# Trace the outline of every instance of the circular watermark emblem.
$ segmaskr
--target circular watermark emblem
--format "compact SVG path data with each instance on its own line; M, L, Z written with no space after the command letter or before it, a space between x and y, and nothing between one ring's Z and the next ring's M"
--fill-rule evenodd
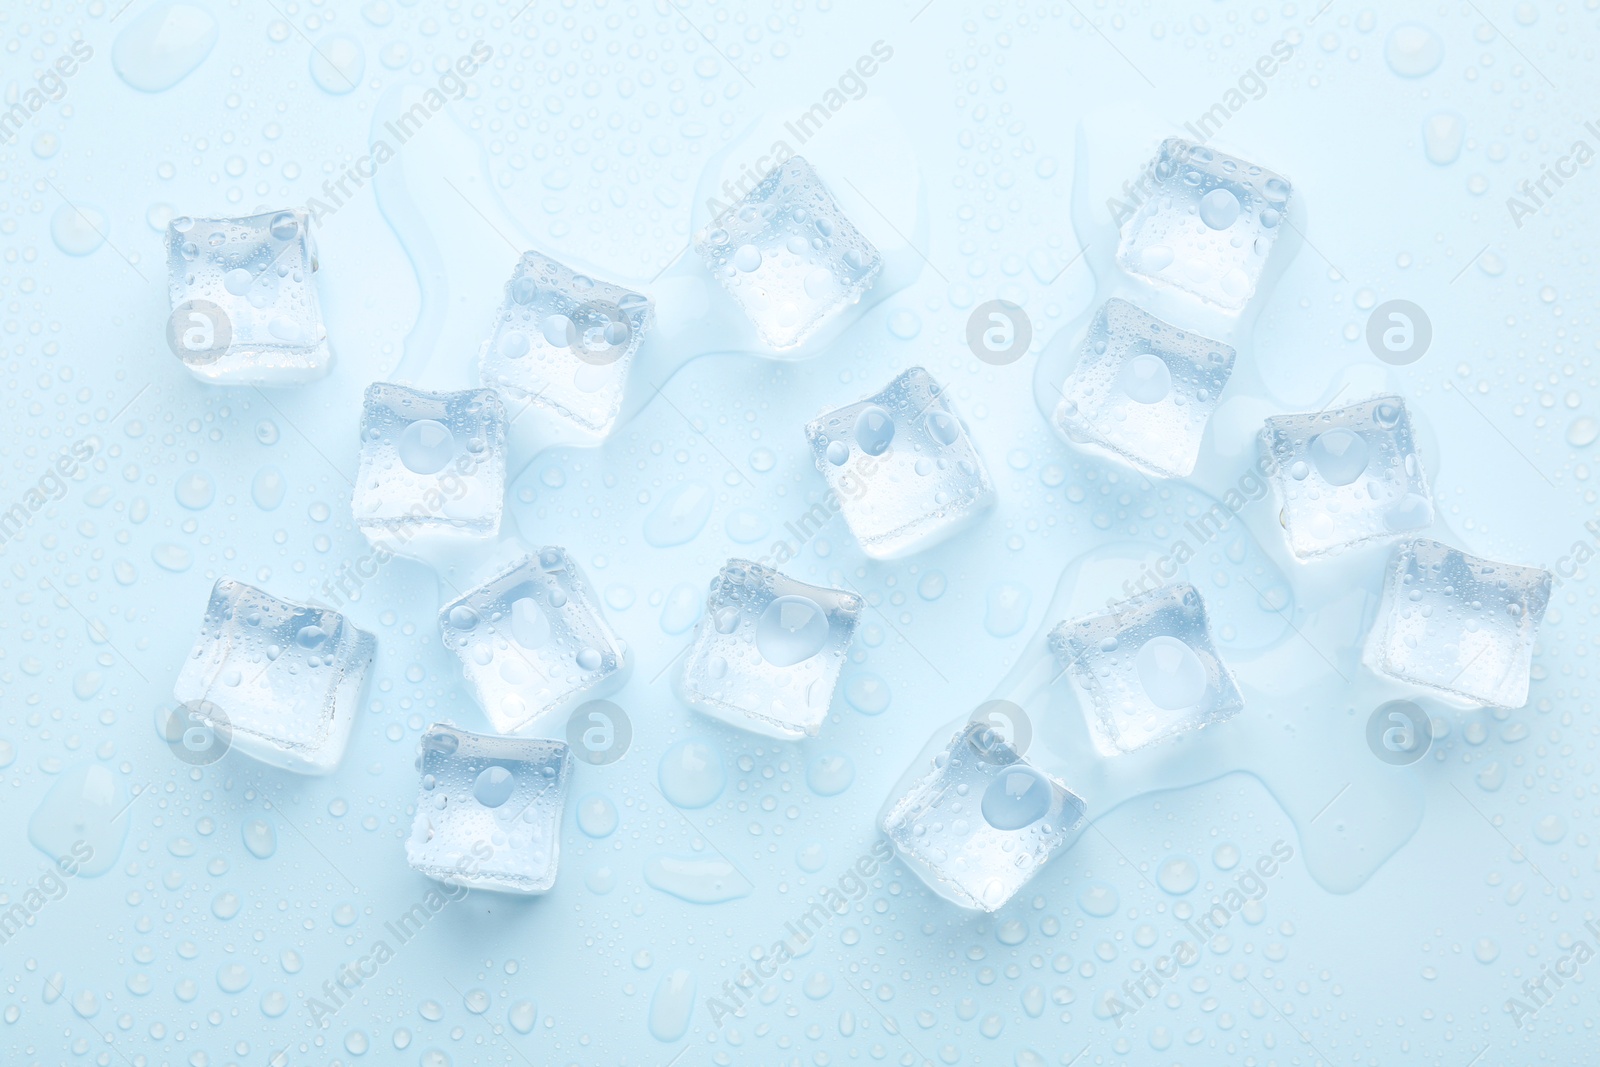
M969 724L983 727L972 739L981 761L1005 765L1026 754L1032 738L1031 720L1020 706L1010 701L997 699L984 702L975 709L969 718Z
M578 760L597 766L613 763L621 759L630 746L632 737L631 720L621 707L607 700L593 700L585 703L574 710L569 717L566 729L566 738Z
M966 336L969 347L977 358L986 363L997 366L1009 365L1019 359L1026 353L1033 337L1030 317L1021 307L1009 301L997 299L985 302L974 309L967 323Z
M1410 364L1421 358L1430 346L1432 337L1431 321L1421 307L1410 301L1397 299L1383 302L1371 312L1365 329L1368 346L1381 361L1398 366Z
M176 307L169 317L166 329L166 339L169 347L178 358L192 366L203 366L215 362L226 353L231 343L231 321L225 309L212 302L201 299L182 302Z
M1405 766L1420 760L1431 746L1432 730L1430 718L1417 704L1408 700L1394 700L1379 706L1369 718L1366 729L1366 737L1370 750L1382 761L1394 766Z
M546 325L547 340L563 345L582 361L592 366L603 367L615 363L628 349L634 333L633 320L622 306L606 301L591 301L576 307L568 314L551 316ZM563 335L559 337L548 336L553 332Z
M220 760L231 747L232 731L230 719L221 708L204 699L159 709L157 717L157 727L163 739L173 754L181 761L192 766L207 766Z

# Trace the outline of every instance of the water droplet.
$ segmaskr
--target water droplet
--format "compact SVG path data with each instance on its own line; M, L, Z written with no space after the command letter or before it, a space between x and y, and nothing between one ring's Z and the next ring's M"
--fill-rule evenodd
M261 817L247 821L242 828L243 842L248 851L258 859L266 859L275 853L277 843L275 829L271 823Z
M436 474L448 465L457 453L457 443L451 430L441 422L429 419L422 419L410 423L402 433L397 449L401 462L412 472L422 475Z
M1172 382L1170 369L1165 361L1153 353L1139 353L1128 359L1123 365L1118 377L1119 388L1131 399L1140 404L1151 405L1164 400L1171 392Z
M1241 206L1235 194L1227 188L1218 187L1212 190L1202 197L1198 209L1201 220L1212 230L1225 230L1234 223L1240 212Z
M772 665L780 668L795 665L821 652L831 634L827 617L820 605L807 597L791 595L775 598L763 612L756 626L755 643L763 658Z
M673 745L663 754L658 769L658 780L662 792L670 802L681 808L694 809L708 806L721 794L727 778L719 753L709 745L696 740L684 740Z
M1337 427L1312 437L1307 450L1321 477L1331 485L1340 486L1351 484L1366 470L1369 460L1369 448L1363 436L1344 427Z
M1208 683L1206 669L1194 652L1182 641L1171 636L1161 635L1152 638L1142 646L1136 658L1136 668L1141 684L1152 703L1163 710L1174 711L1192 707L1204 697Z
M813 757L806 769L806 782L813 792L820 796L833 796L841 793L853 783L855 772L854 765L848 756L839 752L826 752Z
M1042 819L1050 808L1053 794L1049 782L1037 771L1024 765L1012 765L999 771L984 792L981 804L982 817L995 829L1007 831L1022 829Z
M878 456L887 451L894 437L895 429L893 419L887 411L878 405L869 404L858 415L854 425L853 434L858 447L867 455Z
M480 772L475 781L473 789L474 796L481 805L488 808L497 808L509 800L515 789L517 783L516 776L507 768L493 764Z
M150 8L125 26L112 44L112 66L125 83L138 90L153 93L162 91L178 83L205 60L215 43L218 32L217 22L205 8L185 3L167 3Z
M668 1043L677 1042L687 1032L694 1006L695 980L688 970L679 968L668 972L658 984L651 1000L648 1016L648 1030L657 1040Z
M687 543L700 534L710 516L714 500L714 494L709 486L697 481L691 481L682 484L668 493L645 520L643 526L644 537L654 547L671 547Z
M859 712L866 715L875 715L880 714L887 709L890 703L890 690L886 682L878 676L869 672L861 672L846 682L845 689L846 700Z

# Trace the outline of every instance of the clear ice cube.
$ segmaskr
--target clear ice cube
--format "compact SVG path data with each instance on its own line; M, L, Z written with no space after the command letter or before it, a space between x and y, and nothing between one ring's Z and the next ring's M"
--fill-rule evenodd
M902 797L890 803L881 826L905 862L933 891L965 907L993 913L1011 899L1085 822L1085 803L1057 780L1032 766L986 724L972 723L963 728Z
M1093 742L1100 755L1113 756L1230 719L1242 709L1242 698L1230 673L1216 652L1203 599L1189 583L1174 583L1117 603L1105 614L1062 623L1049 634L1049 645L1077 688Z
M171 313L168 325L168 344L199 380L222 384L285 385L317 380L330 370L331 358L313 276L317 266L304 210L292 209L241 218L175 218L166 227Z
M223 577L213 587L199 637L176 680L173 696L196 718L230 729L232 748L261 762L306 774L327 774L336 769L343 755L376 647L375 639L336 612L281 600L241 582Z
M517 410L529 403L595 438L609 435L620 415L630 368L642 340L654 324L654 306L648 298L617 285L589 277L532 250L519 260L480 356L480 377L484 385L500 390Z
M733 558L714 579L677 686L681 698L692 707L739 727L785 739L816 735L825 719L862 609L862 599L851 593L803 583L756 563Z
M1427 528L1433 520L1431 493L1416 447L1406 406L1400 396L1386 395L1332 411L1269 417L1258 438L1261 455L1271 463L1271 477L1280 507L1280 519L1291 550L1297 558L1308 559L1367 542L1392 539Z
M1519 708L1527 704L1534 642L1552 590L1553 575L1543 569L1495 562L1467 554L1433 540L1417 539L1396 545L1389 563L1381 608L1365 647L1364 660L1376 672L1467 702L1502 708Z
M696 248L713 274L741 306L764 342L780 351L798 346L844 307L859 300L881 270L881 258L876 248L855 228L805 158L793 156L778 166L741 200L727 208L693 239Z
M995 492L987 470L966 429L946 399L945 391L922 367L914 367L897 376L882 391L859 402L822 415L805 427L816 465L831 489L831 506L840 511L865 554L887 560L919 550L956 533L978 519L995 502Z
M1121 227L1117 262L1131 274L1178 288L1230 312L1243 309L1255 291L1272 248L1277 240L1292 191L1288 180L1253 163L1174 137L1165 141L1137 183L1141 198Z
M422 737L418 762L421 780L412 831L405 846L410 867L443 883L508 893L537 894L552 888L558 869L561 821L573 761L568 744L558 740L480 735L445 724L433 724Z
M1109 452L1149 474L1161 477L1185 477L1194 470L1206 427L1234 367L1234 348L1169 324L1122 299L1112 298L1100 308L1079 350L1079 360L1063 385L1056 411L1058 425L1066 433Z
M625 650L604 617L592 589L576 563L562 547L541 547L536 554L523 554L502 571L441 609L439 619L445 645L459 657L468 684L496 731L509 734L525 729L544 716L573 708L618 683L626 663Z
M502 516L506 467L506 418L500 396L488 389L443 393L425 392L394 384L374 382L366 391L360 431L361 448L352 508L357 524L369 540L385 542L402 552L417 539L457 538L488 539L498 534Z

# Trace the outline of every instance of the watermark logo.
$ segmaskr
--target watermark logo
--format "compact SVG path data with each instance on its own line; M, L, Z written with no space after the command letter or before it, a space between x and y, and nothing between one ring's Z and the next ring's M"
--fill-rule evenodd
M592 700L576 708L567 719L566 738L576 758L595 766L608 765L621 759L629 748L632 736L631 721L624 709L612 702L605 700Z
M174 756L184 763L197 767L210 765L221 759L231 749L232 731L230 719L221 708L206 700L195 700L162 710L158 715L158 728L163 739Z
M1030 719L1019 705L1003 699L985 701L975 709L969 718L969 725L979 725L986 728L973 736L973 747L980 762L1003 766L1008 765L1025 755L1031 743L1032 732Z
M1385 703L1374 710L1367 723L1366 737L1369 748L1380 760L1393 766L1405 766L1416 762L1424 756L1432 744L1431 719L1419 706L1409 700L1396 700Z
M1033 334L1030 318L1021 307L1009 301L996 299L980 304L969 317L966 330L966 337L969 347L977 358L986 363L997 366L1009 365L1022 357L1028 350Z
M1387 301L1375 308L1370 315L1366 327L1366 338L1370 349L1381 360L1392 365L1401 366L1416 362L1425 354L1431 344L1432 334L1431 321L1422 308L1411 301L1397 299Z
M199 299L181 302L172 312L167 322L166 339L170 350L188 366L205 366L217 361L228 351L232 337L231 321L225 309L209 300Z

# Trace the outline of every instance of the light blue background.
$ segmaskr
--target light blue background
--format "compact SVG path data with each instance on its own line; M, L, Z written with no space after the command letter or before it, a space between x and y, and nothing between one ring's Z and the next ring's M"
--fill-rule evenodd
M1218 99L1275 40L1294 41L1294 59L1227 124L1217 143L1290 176L1307 206L1305 241L1262 310L1251 354L1282 410L1315 407L1340 380L1392 382L1421 423L1442 533L1476 553L1550 567L1591 536L1597 226L1592 163L1518 229L1504 201L1597 121L1594 2L1433 5L930 3L561 3L205 3L219 30L210 54L170 90L137 92L113 71L113 42L155 3L15 5L0 15L7 107L79 36L95 53L1 154L4 508L24 498L68 442L98 434L100 456L4 550L0 648L0 787L7 908L45 869L26 827L54 784L92 764L115 779L127 836L106 873L76 878L0 951L5 1063L260 1064L287 1042L292 1064L1186 1063L1586 1063L1598 1047L1592 982L1569 983L1520 1030L1504 1004L1590 932L1597 876L1593 584L1563 581L1543 627L1529 706L1510 713L1439 711L1445 734L1414 768L1381 768L1363 746L1368 691L1330 689L1323 729L1349 743L1297 755L1363 781L1378 775L1416 802L1416 831L1354 891L1332 893L1307 870L1297 827L1269 790L1311 772L1293 764L1168 792L1160 777L1123 784L1127 796L996 917L959 912L894 863L741 1017L719 1030L703 1002L876 841L872 819L892 783L934 733L989 695L1039 628L1062 570L1100 545L1168 540L1154 491L1057 441L1033 406L1030 357L1004 368L978 362L963 340L970 308L1002 296L1029 310L1038 350L1091 304L1096 282L1077 252L1068 209L1079 122L1091 137L1114 105L1166 120L1126 136L1153 146ZM349 613L380 641L372 688L339 773L306 780L234 757L197 771L176 762L153 730L216 578L226 574L302 600L367 550L348 509L361 390L395 373L427 295L446 340L416 359L469 376L474 351L456 340L499 296L425 267L474 256L485 278L505 278L522 243L643 286L684 249L705 163L763 113L803 111L879 39L895 50L866 93L912 144L926 205L925 269L812 362L784 365L737 353L694 359L602 450L547 450L519 472L507 505L532 542L566 545L585 566L638 665L621 696L635 735L621 763L576 771L556 889L533 901L476 893L444 910L319 1031L307 1000L432 886L405 866L419 733L438 718L484 727L437 635L435 578L403 560L384 567ZM820 410L857 399L917 362L948 384L997 481L999 508L975 531L907 562L866 563L838 518L789 570L800 579L859 587L872 604L844 678L878 675L893 699L870 716L840 698L819 739L793 746L758 740L688 712L660 673L687 640L659 622L668 592L703 585L730 554L757 554L823 490L799 427ZM498 236L455 202L417 205L442 253L435 259L367 188L318 228L320 293L337 364L330 378L293 390L213 389L193 381L165 347L164 220L301 204L361 153L389 90L424 86L481 38L496 56L430 133L468 139L516 234ZM1103 999L1183 935L1179 913L1221 891L1278 840L1296 852L1229 937L1118 1026ZM747 895L717 905L688 904L645 883L645 863L662 855L726 857L749 882ZM1417 364L1385 372L1365 346L1366 308L1399 296L1428 309L1434 343ZM656 789L661 753L685 738L711 745L727 778L711 805L681 812ZM658 549L643 539L645 517L688 481L715 493L708 521L686 544ZM1401 22L1426 25L1443 49L1432 73L1402 78L1384 56ZM687 980L696 991L687 1033L663 1041L650 1031L651 1003ZM1296 628L1335 658L1356 648L1363 630L1297 606ZM1452 163L1428 161L1423 123L1442 112L1458 116L1466 139ZM355 91L319 87L310 45L363 60ZM808 788L806 768L826 752L848 756L854 783L831 797ZM620 811L616 832L594 839L576 827L577 799L599 793ZM461 163L414 151L394 163L412 183ZM1247 707L1240 730L1295 730L1271 703ZM251 484L270 467L288 484L280 505L259 507ZM729 537L730 517L749 511L772 532L745 546ZM263 859L245 847L245 825L271 823L277 846ZM509 1021L521 1001L537 1005L531 1034ZM105 231L86 241L79 210Z

